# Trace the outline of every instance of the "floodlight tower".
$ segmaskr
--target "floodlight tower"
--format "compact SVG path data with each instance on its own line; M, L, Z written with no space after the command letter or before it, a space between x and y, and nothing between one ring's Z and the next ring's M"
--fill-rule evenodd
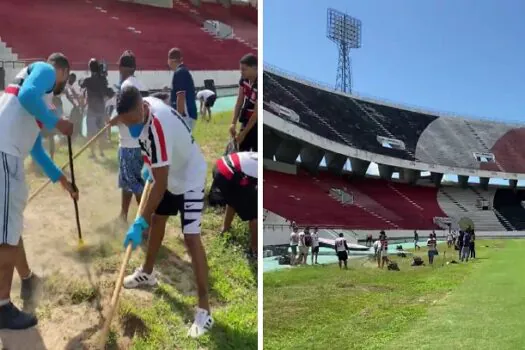
M344 92L351 93L352 89L351 65L350 54L350 49L361 48L361 21L337 10L329 8L327 12L327 38L336 43L338 47L339 53L336 84L336 89Z

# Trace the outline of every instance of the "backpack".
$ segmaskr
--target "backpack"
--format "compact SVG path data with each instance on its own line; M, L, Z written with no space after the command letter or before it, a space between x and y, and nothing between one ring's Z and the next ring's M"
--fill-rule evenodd
M392 261L390 261L387 266L387 269L393 271L400 271L400 270L397 263Z
M417 257L413 257L413 261L411 265L412 266L420 266L424 265L424 263L422 259L420 258L422 257L415 256Z
M291 261L289 256L285 255L284 255L280 257L279 257L278 261L279 265L290 265Z

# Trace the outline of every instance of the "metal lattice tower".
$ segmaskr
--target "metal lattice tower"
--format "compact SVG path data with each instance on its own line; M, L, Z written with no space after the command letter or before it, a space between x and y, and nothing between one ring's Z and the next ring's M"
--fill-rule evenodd
M350 49L361 48L361 21L335 9L328 9L327 14L327 38L337 44L339 53L337 73L336 84L336 89L347 93L351 93L352 89L351 62L350 55Z

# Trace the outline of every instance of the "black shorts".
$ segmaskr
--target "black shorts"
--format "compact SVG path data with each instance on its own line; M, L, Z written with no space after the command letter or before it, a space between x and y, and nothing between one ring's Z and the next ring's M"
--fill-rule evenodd
M337 252L337 254L340 262L341 261L347 261L348 259L348 253L345 251L341 251L343 252Z
M219 172L217 172L214 179L214 185L220 190L227 205L231 206L243 221L249 221L257 219L257 188L254 184L241 185L238 181L225 179L227 178Z
M200 234L201 230L201 218L204 201L204 189L195 189L182 194L176 195L168 191L166 191L160 203L155 212L156 215L169 216L176 216L180 211L181 226L183 234Z
M257 125L256 123L248 133L244 139L239 145L239 151L242 152L252 151L253 152L257 152L258 141L257 130ZM245 126L241 127L241 131L243 130Z
M216 100L216 96L215 94L211 96L207 99L206 99L205 103L205 107L209 108L213 107Z
M312 254L317 253L319 253L319 246L315 246L317 247L312 247Z

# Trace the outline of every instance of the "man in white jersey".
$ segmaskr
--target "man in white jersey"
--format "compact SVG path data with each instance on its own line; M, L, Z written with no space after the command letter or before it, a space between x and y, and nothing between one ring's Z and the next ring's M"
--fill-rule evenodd
M349 248L346 240L343 233L340 233L338 238L335 239L335 249L338 257L340 270L342 267L342 263L344 262L345 269L347 269L348 252Z
M244 221L248 221L251 235L251 240L249 257L256 262L257 258L258 235L257 226L257 199L258 155L254 152L241 152L230 154L221 158L216 162L217 172L214 179L214 183L221 192L226 203L226 210L223 227L223 232L230 230L233 219L236 213Z
M319 247L319 236L318 229L319 228L315 227L313 233L311 234L312 242L312 254L311 259L312 265L314 264L318 264L317 259L318 259ZM314 258L315 256L315 260Z
M207 167L205 159L198 146L194 141L191 132L179 113L159 99L152 97L142 98L139 90L132 86L125 86L119 93L117 100L118 121L126 125L132 137L138 139L148 172L147 180L153 183L146 204L126 234L124 245L132 244L135 249L142 241L142 234L150 227L148 247L144 264L124 279L124 288L134 288L145 285L151 286L157 283L153 273L154 264L164 236L167 220L180 212L182 230L185 243L191 258L197 286L198 302L194 323L188 332L190 336L197 337L208 331L213 326L208 297L208 268L206 256L200 237L205 184Z
M211 108L213 107L216 100L216 94L212 91L208 89L204 89L200 91L195 95L197 99L200 103L200 113L204 121L211 121ZM207 119L206 115L208 115Z
M298 259L298 263L306 265L307 261L307 257L309 249L309 248L306 244L306 236L309 229L307 226L303 231L299 233L299 237L298 246L299 252Z
M290 235L290 248L291 252L290 261L290 265L295 265L296 263L297 249L299 240L298 227L295 225L293 225L291 234Z
M115 118L110 120L109 124L113 126L118 124L119 132L119 148L118 152L119 166L118 184L121 191L121 211L120 216L123 221L127 223L127 217L133 195L139 204L144 187L144 182L141 174L144 163L138 139L132 137L126 125L120 123L116 123L117 119ZM134 75L136 67L135 55L130 51L125 51L119 59L119 68L121 85L120 90L132 85L140 91L142 96L148 95L146 90L138 79Z
M35 316L18 310L10 301L10 293L14 268L17 270L22 280L22 298L27 300L24 296L30 296L31 287L36 281L28 265L21 236L23 225L23 213L27 201L28 191L25 181L24 160L29 154L53 182L60 182L73 198L78 199L78 193L45 151L42 144L41 130L45 128L49 130L58 129L62 134L70 136L73 132L73 124L55 115L50 108L52 96L60 94L64 88L69 74L69 62L63 54L51 54L47 62L36 62L23 69L15 78L15 82L7 87L0 99L0 210L3 214L0 224L0 329L25 329L38 324Z

